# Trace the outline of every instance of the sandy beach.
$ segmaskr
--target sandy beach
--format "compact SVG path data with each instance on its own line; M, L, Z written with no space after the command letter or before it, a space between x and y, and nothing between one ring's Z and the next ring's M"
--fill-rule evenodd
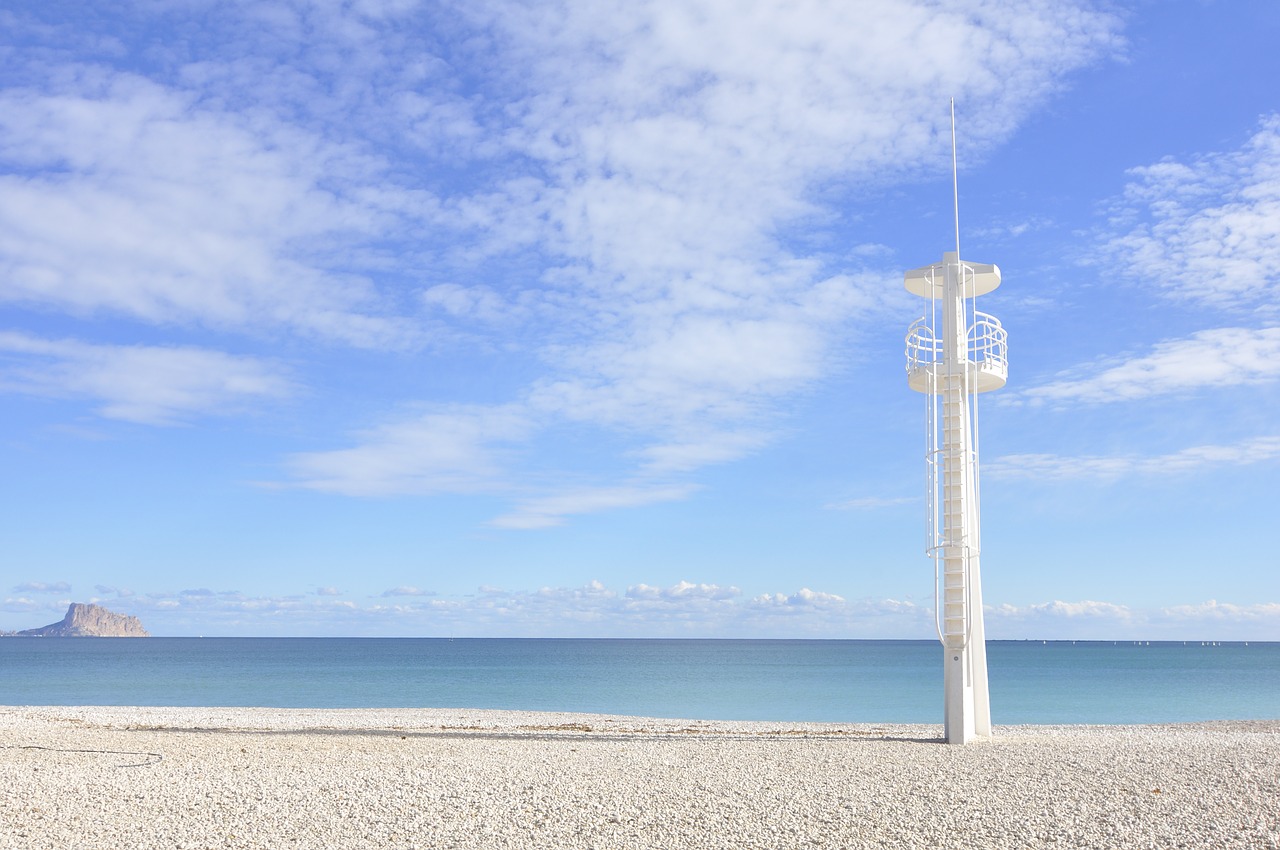
M319 710L61 707L0 707L0 848L802 848L1068 848L1280 848L1280 720L1156 726L1000 726L992 740L961 747L942 745L939 726L744 723L659 720L612 716L452 710Z

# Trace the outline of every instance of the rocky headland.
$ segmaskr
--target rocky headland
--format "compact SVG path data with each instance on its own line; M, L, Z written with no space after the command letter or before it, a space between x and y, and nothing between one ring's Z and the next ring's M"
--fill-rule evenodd
M42 627L14 632L18 636L41 637L149 637L149 633L145 630L137 617L119 614L94 604L72 603L62 621Z

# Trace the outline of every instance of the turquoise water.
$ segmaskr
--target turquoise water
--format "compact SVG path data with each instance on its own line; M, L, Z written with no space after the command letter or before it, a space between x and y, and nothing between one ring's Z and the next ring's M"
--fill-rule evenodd
M0 705L126 705L340 707L446 707L593 712L645 716L737 720L941 723L942 654L937 642L925 641L228 638L70 639L0 638ZM1221 643L989 642L988 647L993 721L998 724L1137 723L1280 718L1280 643Z

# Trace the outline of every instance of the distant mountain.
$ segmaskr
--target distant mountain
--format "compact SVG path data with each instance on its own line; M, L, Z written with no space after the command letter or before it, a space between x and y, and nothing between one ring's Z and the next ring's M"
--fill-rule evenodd
M39 628L19 631L16 636L52 637L150 637L136 617L114 613L102 607L91 604L72 603L62 621Z

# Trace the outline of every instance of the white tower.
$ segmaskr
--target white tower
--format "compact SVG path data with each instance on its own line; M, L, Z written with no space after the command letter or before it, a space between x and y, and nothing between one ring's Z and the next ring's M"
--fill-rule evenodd
M997 319L976 310L975 297L993 291L1001 282L998 266L960 261L955 152L954 105L952 101L953 189L955 193L956 251L945 253L941 262L906 272L905 289L928 300L924 316L911 325L906 338L908 386L926 396L926 475L927 517L926 550L935 563L935 615L938 635L944 650L945 736L947 743L961 743L990 735L990 714L979 560L980 537L977 394L1001 388L1007 380L1007 335Z

